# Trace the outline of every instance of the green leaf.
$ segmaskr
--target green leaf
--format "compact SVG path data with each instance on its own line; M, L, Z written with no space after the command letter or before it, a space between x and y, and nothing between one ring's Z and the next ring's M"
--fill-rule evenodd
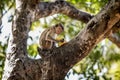
M31 56L36 57L38 52L37 51L38 44L31 44L33 45L29 45L27 49L30 56L33 57Z
M35 30L36 28L40 26L40 21L39 20L34 22L33 22L31 26L31 30Z

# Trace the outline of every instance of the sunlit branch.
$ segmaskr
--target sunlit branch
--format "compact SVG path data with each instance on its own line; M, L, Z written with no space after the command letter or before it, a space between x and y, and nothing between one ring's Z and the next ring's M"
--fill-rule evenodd
M50 3L46 2L40 2L36 7L36 8L35 12L34 12L36 16L34 17L35 19L33 20L36 20L40 18L45 17L56 14L61 13L66 15L70 17L81 21L85 23L87 23L92 17L92 15L86 12L81 11L77 9L68 3L64 1L58 1L54 2L48 2Z

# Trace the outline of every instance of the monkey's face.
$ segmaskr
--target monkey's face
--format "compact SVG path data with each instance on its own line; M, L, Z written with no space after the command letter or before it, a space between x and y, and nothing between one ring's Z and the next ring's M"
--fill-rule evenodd
M55 30L56 34L59 34L63 32L63 30L59 25L58 28L57 26Z

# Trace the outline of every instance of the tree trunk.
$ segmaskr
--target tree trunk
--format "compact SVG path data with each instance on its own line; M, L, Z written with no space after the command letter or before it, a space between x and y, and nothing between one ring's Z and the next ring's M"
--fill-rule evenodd
M12 31L11 36L9 41L8 50L6 58L4 70L4 74L2 80L64 80L64 78L68 71L70 69L78 62L88 55L89 53L96 44L108 36L112 30L114 30L115 25L120 26L118 23L120 21L120 17L115 16L120 14L120 1L118 0L113 0L109 1L103 9L95 16L94 17L90 15L89 14L78 10L68 3L64 1L48 2L49 3L43 2L38 2L38 0L16 0L16 13L13 22L12 27ZM60 13L65 14L72 18L76 18L77 20L80 20L88 24L86 26L82 31L80 31L76 37L67 43L60 47L56 48L50 50L45 52L39 51L40 55L42 55L42 58L37 60L31 59L27 56L27 41L29 29L32 22L42 17L44 17L55 14ZM80 16L78 18L75 17Z

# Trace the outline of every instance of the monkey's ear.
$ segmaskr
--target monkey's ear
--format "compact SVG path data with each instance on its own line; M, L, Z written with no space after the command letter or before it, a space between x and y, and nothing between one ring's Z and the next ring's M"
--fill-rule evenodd
M60 24L56 24L55 27L58 27L59 25Z
M61 26L63 24L60 23L58 23L54 26Z
M56 26L60 26L64 31L64 27L62 23L58 23L57 25L56 23Z

